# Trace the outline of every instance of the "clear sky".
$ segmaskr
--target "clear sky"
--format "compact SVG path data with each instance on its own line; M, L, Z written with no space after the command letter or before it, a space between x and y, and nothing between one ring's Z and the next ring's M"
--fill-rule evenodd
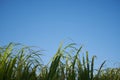
M88 50L90 55L96 55L97 59L96 63L100 64L102 61L107 60L108 67L109 66L113 65L119 62L120 58L120 1L118 0L0 0L0 45L5 45L9 43L10 42L16 42L24 44L31 46L37 46L47 51L44 52L46 57L44 61L48 61L55 53L57 49L60 42L60 41L64 40L68 41L71 40L79 45L83 44L85 46L83 46L85 50Z

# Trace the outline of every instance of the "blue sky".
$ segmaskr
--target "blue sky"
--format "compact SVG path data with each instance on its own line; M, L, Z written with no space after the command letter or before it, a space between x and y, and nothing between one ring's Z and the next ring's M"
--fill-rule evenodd
M44 52L46 57L44 61L47 62L55 53L57 49L60 42L60 41L64 40L66 41L72 39L72 43L73 41L79 45L84 45L84 50L88 50L90 55L90 56L95 55L97 56L96 64L100 64L103 60L107 60L107 66L111 66L119 62L120 58L120 6L120 1L118 0L0 0L0 43L1 45L5 45L9 43L10 42L16 42L31 46L37 46L47 51Z

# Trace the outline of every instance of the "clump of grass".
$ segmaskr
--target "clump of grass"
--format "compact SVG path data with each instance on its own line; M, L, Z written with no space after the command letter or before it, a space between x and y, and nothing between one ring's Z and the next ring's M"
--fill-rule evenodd
M94 76L94 62L95 56L93 56L91 61L90 61L88 56L88 52L86 52L86 57L83 56L82 59L82 62L80 58L81 58L79 55L82 48L82 45L81 47L77 49L75 46L75 43L71 43L73 44L70 44L66 46L63 48L60 47L58 50L58 51L55 56L54 56L51 64L50 69L48 69L49 72L47 80L56 80L54 79L59 80L94 80L95 78L99 78L100 73L101 69L105 62L103 62L99 69L96 76L95 74ZM52 75L52 77L48 77L51 75Z
M37 51L30 48L31 47L21 46L16 44L10 43L10 44L4 47L0 47L0 80L120 80L120 68L112 68L102 69L106 61L103 61L103 62L99 68L98 67L97 72L94 68L94 61L96 57L97 56L93 56L90 60L88 53L88 51L85 52L86 56L81 57L80 54L81 54L82 46L81 46L78 48L77 48L75 43L68 44L67 46L63 46L61 43L56 53L52 59L47 65L43 65L41 62L41 55L40 51Z
M39 55L41 54L37 51L38 52L34 51L28 47L24 46L20 47L20 46L13 43L11 43L5 47L1 47L0 54L0 80L36 80L37 78L36 72L41 65Z

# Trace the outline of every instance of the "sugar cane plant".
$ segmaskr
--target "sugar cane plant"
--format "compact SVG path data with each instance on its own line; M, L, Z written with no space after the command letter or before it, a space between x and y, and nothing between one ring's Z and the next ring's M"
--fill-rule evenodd
M93 56L90 60L88 53L88 51L86 51L85 56L80 56L82 48L82 46L81 46L78 48L77 48L75 43L71 43L66 46L64 46L61 43L56 53L52 59L50 60L48 64L43 64L41 58L41 51L37 51L32 49L31 47L23 46L22 46L19 44L10 43L9 45L5 46L0 46L0 80L120 80L120 68L111 68L103 69L103 67L106 61L103 61L103 62L98 69L95 69L94 66L94 61L96 57L97 56Z

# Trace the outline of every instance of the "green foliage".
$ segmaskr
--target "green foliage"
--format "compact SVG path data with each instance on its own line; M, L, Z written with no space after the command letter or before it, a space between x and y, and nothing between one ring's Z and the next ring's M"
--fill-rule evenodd
M75 43L68 44L67 46L63 47L63 44L60 44L60 47L59 47L57 52L52 59L47 65L43 65L41 62L41 51L37 51L30 48L30 47L19 45L21 44L16 44L10 43L10 44L4 47L0 47L0 80L120 80L120 68L112 68L102 69L106 61L103 61L103 62L97 70L94 69L94 61L96 57L97 56L93 56L90 60L88 53L88 51L86 51L86 56L81 57L80 54L82 47L81 45L81 47L77 49Z
M39 57L40 53L36 52L32 50L28 47L25 47L25 46L17 50L16 48L19 47L21 47L15 44L11 43L9 45L5 47L1 47L0 60L0 80L36 80L37 78L36 72L41 65L40 63L40 59L38 59Z

